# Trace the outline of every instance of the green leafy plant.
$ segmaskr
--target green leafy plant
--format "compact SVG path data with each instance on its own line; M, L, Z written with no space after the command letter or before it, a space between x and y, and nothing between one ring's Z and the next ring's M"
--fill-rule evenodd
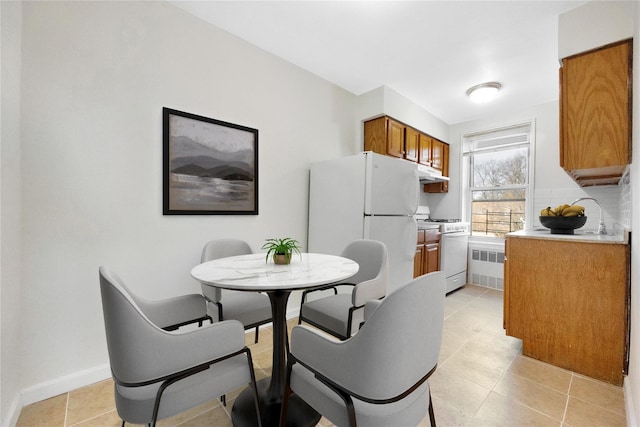
M261 249L267 249L266 257L265 258L268 263L270 255L286 255L289 261L293 252L301 256L299 244L301 244L296 240L288 237L286 238L278 239L274 238L266 239L266 244L265 242Z

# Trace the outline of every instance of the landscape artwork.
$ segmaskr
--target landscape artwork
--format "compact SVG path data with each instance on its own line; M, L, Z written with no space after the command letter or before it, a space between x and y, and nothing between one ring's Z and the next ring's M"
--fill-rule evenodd
M258 130L251 128L166 108L163 109L164 175L163 191L164 198L163 215L173 215L258 214Z

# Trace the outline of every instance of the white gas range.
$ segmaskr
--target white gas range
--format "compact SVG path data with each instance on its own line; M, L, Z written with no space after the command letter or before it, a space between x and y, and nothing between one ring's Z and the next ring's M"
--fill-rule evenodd
M446 280L446 292L448 293L465 285L467 281L467 271L468 241L470 226L469 222L464 222L458 219L436 219L430 218L430 212L428 207L424 206L419 206L415 218L417 223L418 229L433 229L437 228L441 231L440 270L445 272Z

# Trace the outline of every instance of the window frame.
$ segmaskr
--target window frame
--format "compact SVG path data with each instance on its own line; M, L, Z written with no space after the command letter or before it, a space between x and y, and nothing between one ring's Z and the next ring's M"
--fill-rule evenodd
M484 190L525 189L525 221L523 229L529 229L533 227L534 203L535 163L535 118L507 125L497 126L484 130L464 133L461 138L461 203L463 220L469 222L471 234L472 216L472 192ZM474 153L484 153L492 151L504 151L523 146L528 147L527 165L528 169L527 183L514 185L494 187L473 187L473 177L472 170ZM501 133L513 131L513 134L522 133L523 129L528 131L528 141L490 145L486 147L472 149L472 140ZM493 242L504 241L504 237L470 235L471 239L479 241Z

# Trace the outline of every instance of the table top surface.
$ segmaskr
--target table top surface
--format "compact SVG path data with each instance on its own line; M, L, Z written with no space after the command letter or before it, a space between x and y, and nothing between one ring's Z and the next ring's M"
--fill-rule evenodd
M198 265L191 270L192 277L204 284L235 290L251 291L292 290L307 289L340 281L350 277L357 273L359 266L356 262L340 256L311 253L293 254L290 265L276 265L270 260L266 262L265 254L259 253L217 259Z

